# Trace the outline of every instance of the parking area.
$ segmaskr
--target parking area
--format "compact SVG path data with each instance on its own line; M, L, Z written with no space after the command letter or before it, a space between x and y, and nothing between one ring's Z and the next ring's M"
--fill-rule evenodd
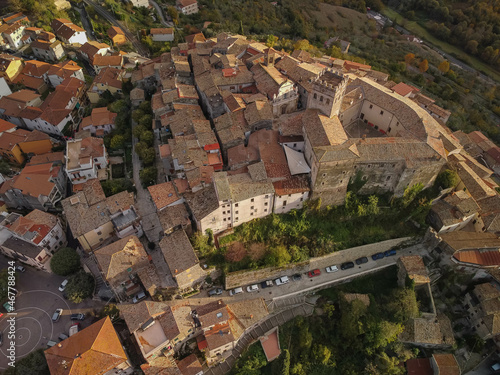
M58 338L61 333L69 335L69 329L73 323L70 318L71 313L86 312L87 318L81 324L81 329L91 324L94 309L100 308L105 304L99 301L88 300L76 305L63 298L62 294L58 289L61 283L66 278L34 269L24 264L26 271L18 274L16 288L18 292L15 303L15 321L15 338L16 360L39 348L46 348L49 340L59 342ZM7 368L8 359L6 357L10 342L7 335L10 325L8 321L10 317L2 306L0 309L3 315L0 319L0 330L3 334L3 342L0 348L0 370ZM58 322L52 322L52 314L59 308L64 310ZM8 259L0 254L0 269L6 268Z
M354 267L349 269L341 270L341 263L327 264L315 264L320 273L310 277L308 272L288 270L286 275L289 281L282 285L276 286L275 279L273 279L273 287L268 287L263 289L260 283L264 280L256 280L259 289L250 293L246 290L249 285L242 286L243 292L235 295L230 298L236 301L251 298L250 295L257 297L261 297L268 301L313 290L328 285L349 280L380 269L396 264L398 258L405 255L419 255L423 256L427 254L427 250L423 245L419 244L405 249L399 250L394 255L374 260L369 256L366 263L358 264L354 263ZM332 272L326 272L326 268L334 265L338 266L338 271ZM209 289L201 292L196 298L208 297ZM229 292L223 289L222 294L212 297L230 297ZM300 278L293 276L298 273Z

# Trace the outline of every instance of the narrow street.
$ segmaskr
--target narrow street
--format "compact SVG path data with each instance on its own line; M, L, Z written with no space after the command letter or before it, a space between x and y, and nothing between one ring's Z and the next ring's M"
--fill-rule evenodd
M75 5L73 5L73 9L75 9L80 15L83 27L85 30L87 35L87 39L92 41L96 41L95 34L93 28L89 19L88 20L88 15L84 7L80 8L79 6Z
M142 220L142 225L145 235L149 242L155 243L155 250L150 250L147 243L144 245L150 255L159 275L163 288L167 288L176 287L176 284L164 259L158 244L162 236L163 231L157 214L155 205L152 201L148 190L143 188L140 178L141 162L135 151L135 147L139 139L133 137L132 163L133 165L133 178L137 193L136 198L136 205ZM135 121L132 120L132 130L136 125Z
M167 22L163 14L161 7L153 0L149 0L149 4L153 6L157 12L160 18L161 23L165 26L168 27L174 27L173 23L169 22Z

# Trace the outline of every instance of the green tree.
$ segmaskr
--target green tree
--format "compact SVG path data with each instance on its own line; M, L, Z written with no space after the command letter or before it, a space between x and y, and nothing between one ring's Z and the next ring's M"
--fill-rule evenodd
M143 132L142 132L140 136L140 141L143 142L145 142L150 148L153 144L154 140L154 133L151 131L147 130Z
M65 247L58 250L52 257L50 261L50 268L56 275L65 276L72 274L76 272L81 268L80 257L76 251L71 248Z
M94 290L95 282L93 276L89 274L82 270L79 271L79 272L70 277L66 289L66 293L69 300L75 303L80 303L84 300L92 296Z
M436 185L444 189L455 187L458 183L459 182L459 178L458 174L454 171L449 169L446 169L446 170L442 172L437 176L436 181Z
M287 248L283 245L279 245L271 248L270 251L266 257L266 264L270 265L271 266L280 267L285 265L289 263L291 259L291 257L287 250Z
M8 269L6 268L0 271L0 301L1 301L5 300L8 296L8 286L9 288L8 281L8 276L9 278ZM15 274L15 278L17 279L17 274Z
M266 41L266 46L270 48L274 47L278 41L279 39L279 38L273 35L268 35Z
M152 123L153 119L152 115L148 114L146 114L139 119L138 123L148 129L152 129Z
M157 172L157 168L153 166L152 166L144 168L140 172L140 177L141 181L146 187L149 186L156 184Z
M312 353L312 359L317 363L325 365L329 362L331 355L332 354L330 350L327 346L320 344L316 344L313 346Z
M419 312L418 303L416 297L415 291L407 288L402 289L396 289L391 293L385 306L389 316L393 316L395 320L400 323L405 323L411 318L418 317Z
M140 155L141 159L144 164L148 166L153 164L155 160L156 152L154 148L146 148Z
M110 147L113 149L119 149L123 148L125 142L125 138L124 136L120 134L117 134L113 136L110 143Z
M132 112L132 119L137 123L139 123L140 119L146 114L144 112L140 107Z
M31 375L35 374L40 375L50 375L50 373L46 359L44 353L44 349L37 349L39 350L33 351L26 356L22 358L15 362L15 367L8 367L2 374L9 375Z
M103 318L109 316L112 321L119 318L119 310L115 304L109 304L105 306L104 307L100 314L101 318Z
M143 114L141 116L145 114L152 114L151 102L149 101L145 101L141 103L140 104L138 108L138 109L142 111Z

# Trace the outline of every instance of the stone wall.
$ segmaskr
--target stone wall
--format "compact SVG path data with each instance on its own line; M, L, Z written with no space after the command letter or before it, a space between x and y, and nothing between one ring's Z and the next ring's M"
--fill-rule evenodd
M412 242L412 237L404 237L356 247L336 252L320 257L312 258L305 262L294 264L290 264L280 268L276 267L265 268L257 270L232 272L226 275L225 288L227 290L237 287L252 284L270 279L274 279L286 275L290 276L295 273L304 273L317 268L323 268L332 265L337 265L349 261L353 261L360 257L367 256L388 250L393 247L405 247Z

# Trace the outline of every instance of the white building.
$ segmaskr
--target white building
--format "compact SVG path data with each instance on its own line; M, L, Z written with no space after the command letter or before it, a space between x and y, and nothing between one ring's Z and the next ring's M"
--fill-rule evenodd
M105 170L108 163L107 153L104 144L103 139L91 137L88 138L73 140L67 142L66 158L66 172L73 185L87 182L88 180L102 177L100 170Z
M176 4L179 11L185 15L195 14L199 11L198 7L197 0L177 0Z
M172 28L152 28L150 31L151 37L152 35L152 40L156 42L169 42L174 40L174 29Z
M55 35L62 41L69 44L78 44L82 45L87 42L87 38L85 30L66 19L59 18L52 21L51 26L54 31Z
M16 50L23 44L22 42L22 38L24 34L24 32L25 26L21 24L17 23L12 25L2 33L2 35L12 49L16 49Z
M138 8L141 7L149 7L149 3L148 0L129 0L133 5L133 6Z
M60 221L55 215L36 209L25 216L20 215L16 213L12 213L7 215L0 225L8 228L11 233L15 236L45 249L53 255L60 247L67 245L66 236Z

